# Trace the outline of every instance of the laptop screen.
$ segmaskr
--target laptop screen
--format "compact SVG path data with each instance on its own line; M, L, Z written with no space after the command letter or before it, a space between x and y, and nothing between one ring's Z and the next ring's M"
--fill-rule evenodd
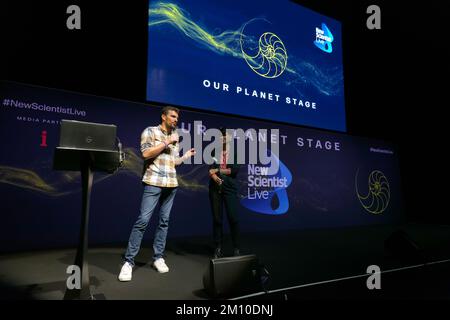
M116 133L117 129L116 125L85 122L72 120L61 120L60 137L60 142L59 147L67 148L97 150L117 150L116 139Z

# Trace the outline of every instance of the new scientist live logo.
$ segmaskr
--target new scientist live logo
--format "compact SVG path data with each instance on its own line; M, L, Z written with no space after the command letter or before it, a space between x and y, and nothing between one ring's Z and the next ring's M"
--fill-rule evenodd
M315 32L316 30L316 39L314 43L318 48L325 52L330 53L332 52L332 43L334 39L333 35L325 23L322 23L321 28L316 27Z
M278 165L268 167L251 164L248 165L248 184L245 198L241 200L241 204L245 207L253 211L264 214L279 215L286 213L289 208L289 201L286 190L292 181L292 176L288 168L280 161L278 157L271 153L271 161L275 161ZM276 205L274 197L278 200ZM276 172L273 168L277 168Z

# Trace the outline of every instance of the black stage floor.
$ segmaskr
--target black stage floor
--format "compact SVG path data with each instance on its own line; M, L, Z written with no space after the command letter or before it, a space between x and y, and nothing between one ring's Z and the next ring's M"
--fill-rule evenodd
M258 292L251 296L239 296L230 298L284 300L305 299L450 299L450 226L408 224L400 228L419 249L411 252L404 242L394 251L385 250L385 241L397 228L390 226L377 226L341 229L289 231L278 233L242 234L243 254L255 254L271 274L266 293ZM89 249L88 259L92 293L98 298L111 300L210 300L203 287L203 275L209 263L212 250L210 237L191 237L186 238L169 238L165 258L170 269L169 273L159 274L150 266L152 252L151 243L145 243L137 258L131 282L122 283L117 280L125 245L94 247ZM75 253L74 248L4 254L0 255L0 299L20 299L63 300L67 277L66 268L73 264ZM368 290L366 284L368 276L366 272L369 265L378 265L381 270L381 290Z

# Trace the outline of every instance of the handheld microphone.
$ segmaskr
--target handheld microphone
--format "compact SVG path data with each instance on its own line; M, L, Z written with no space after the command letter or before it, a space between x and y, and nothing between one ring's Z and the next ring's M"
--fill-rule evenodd
M176 134L177 126L177 125L173 125L172 128L171 135L170 133L171 137L175 132ZM173 146L175 146L179 143L178 139L177 141L173 142Z

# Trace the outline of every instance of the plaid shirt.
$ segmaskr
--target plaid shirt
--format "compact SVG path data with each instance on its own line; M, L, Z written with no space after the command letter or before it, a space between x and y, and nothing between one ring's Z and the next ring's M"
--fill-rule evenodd
M153 158L144 160L144 172L142 180L145 183L149 185L161 187L177 187L178 185L175 166L180 163L179 150L179 143L175 145L171 144L157 156ZM160 125L159 126L149 127L144 130L141 135L141 150L142 154L146 150L162 143L168 139L170 135L162 129ZM174 136L178 136L176 131L171 134Z

